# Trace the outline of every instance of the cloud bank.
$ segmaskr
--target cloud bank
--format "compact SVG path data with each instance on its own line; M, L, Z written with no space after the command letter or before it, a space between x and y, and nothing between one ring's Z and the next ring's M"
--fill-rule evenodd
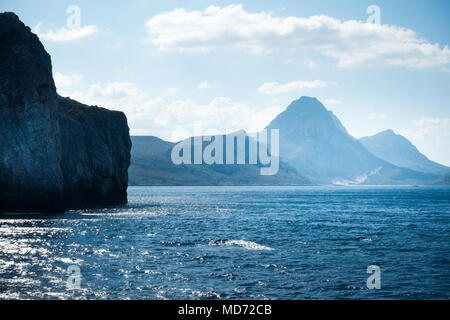
M78 28L68 29L64 27L59 29L55 31L54 30L50 30L46 32L41 31L41 22L34 27L33 32L37 34L41 40L47 41L60 42L68 42L77 40L88 37L98 32L98 28L94 25L90 25Z
M305 89L310 89L321 88L326 86L326 82L319 80L315 80L313 81L295 81L284 84L280 84L277 82L267 82L262 85L258 88L258 91L265 94L278 94L291 92L296 90Z
M261 109L255 109L245 103L237 102L227 97L217 97L206 103L200 103L191 99L172 99L165 97L151 97L143 90L133 83L127 82L111 82L104 84L92 84L87 91L75 91L70 94L71 98L90 105L96 105L126 112L132 135L156 135L161 138L172 141L177 141L197 134L195 130L202 130L201 134L221 134L242 129L253 132L263 129L283 108L273 107Z
M306 18L294 17L278 18L267 12L249 13L240 5L232 5L221 7L212 5L202 11L188 11L182 8L159 14L146 21L149 40L162 50L197 51L205 52L219 48L233 47L243 49L258 54L290 49L312 49L337 60L340 67L389 65L419 68L423 67L444 66L450 64L450 51L448 46L442 47L438 43L432 44L421 38L412 30L395 26L371 24L354 20L343 21L325 15L313 16Z

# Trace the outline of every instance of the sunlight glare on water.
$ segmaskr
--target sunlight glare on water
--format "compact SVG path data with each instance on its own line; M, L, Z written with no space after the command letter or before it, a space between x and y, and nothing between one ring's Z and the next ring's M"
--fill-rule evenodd
M408 299L450 299L450 187L133 187L129 187L129 205L122 207L68 212L59 216L15 215L0 216L0 299L7 299L314 299L333 299L344 298L367 299L391 298ZM369 290L366 286L368 265L380 266L382 286L380 290ZM68 267L72 265L79 266L81 274L79 289L68 289Z

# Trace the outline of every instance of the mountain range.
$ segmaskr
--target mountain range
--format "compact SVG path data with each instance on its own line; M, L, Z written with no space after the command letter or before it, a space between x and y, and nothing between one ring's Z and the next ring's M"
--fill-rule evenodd
M391 163L400 167L408 168L416 171L437 174L444 174L450 172L450 168L430 160L417 149L411 142L401 135L397 134L392 130L386 130L372 136L359 139L362 144L374 155Z
M153 136L132 136L131 138L133 147L131 153L132 163L129 169L129 185L186 185L190 186L197 185L312 185L311 181L298 173L295 169L281 160L278 173L274 175L261 175L260 170L262 166L260 163L252 165L251 164L243 165L215 164L211 165L203 164L184 164L176 165L172 162L171 153L176 143L169 142ZM223 156L226 157L226 151Z
M390 130L382 132L371 137L365 137L358 140L350 135L337 117L315 98L304 96L293 102L269 124L266 129L279 129L280 168L277 174L272 176L260 176L259 170L260 165L209 165L205 164L193 165L182 164L178 166L172 163L170 156L174 144L155 137L132 137L133 144L131 166L129 170L129 185L295 185L318 184L350 185L354 184L381 185L401 185L446 183L445 174L450 173L450 168L431 161L406 139Z

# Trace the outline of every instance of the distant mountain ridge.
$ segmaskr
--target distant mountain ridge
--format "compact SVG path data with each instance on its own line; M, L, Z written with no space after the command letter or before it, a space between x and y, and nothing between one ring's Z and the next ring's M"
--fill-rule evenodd
M315 98L307 97L303 97L293 102L267 126L267 129L280 129L280 157L285 161L314 182L326 184L429 184L439 179L437 175L420 172L397 166L374 155L359 141L350 135L340 121L332 112L327 110L321 102Z
M450 168L430 160L417 149L409 140L402 136L397 134L392 130L386 130L377 134L359 139L364 146L372 153L376 156L395 165L421 172L437 174L443 174L450 173Z
M311 181L301 175L294 169L285 163L281 161L278 173L274 175L262 176L260 172L261 165L228 165L187 164L175 165L171 159L171 152L176 143L169 142L153 136L132 136L131 164L129 170L129 185L172 185L201 186L224 185L312 185Z
M175 165L171 160L171 152L175 144L155 137L132 137L133 146L129 177L130 185L294 185L321 184L352 185L352 184L381 185L443 184L448 180L442 178L447 168L428 159L417 150L408 140L389 131L380 134L373 137L366 137L359 140L350 135L337 117L315 98L303 97L293 102L268 125L266 129L279 129L280 167L278 174L273 176L260 176L260 165L199 165L187 164ZM388 149L393 142L393 149ZM387 138L388 144L382 140Z

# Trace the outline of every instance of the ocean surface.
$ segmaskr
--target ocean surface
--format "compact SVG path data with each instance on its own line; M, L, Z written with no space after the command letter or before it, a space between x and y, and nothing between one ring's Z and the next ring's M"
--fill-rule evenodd
M450 187L129 187L129 205L114 208L74 211L59 216L17 215L0 216L0 299L7 299L450 299ZM372 265L380 267L380 289L367 289L367 268Z

